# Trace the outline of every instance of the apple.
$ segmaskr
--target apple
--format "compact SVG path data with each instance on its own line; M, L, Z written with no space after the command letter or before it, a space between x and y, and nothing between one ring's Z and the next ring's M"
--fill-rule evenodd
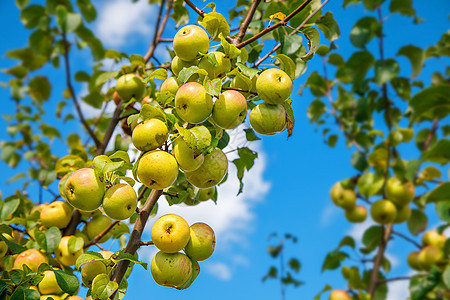
M169 77L162 83L160 88L160 92L164 92L167 91L173 94L174 95L176 94L179 88L177 81L175 77Z
M205 155L201 154L195 157L192 149L188 147L186 143L180 135L175 141L173 148L173 153L177 162L182 169L186 171L193 171L197 169L201 166L204 161L204 156Z
M175 96L175 106L177 114L186 122L196 124L201 123L207 119L210 115L212 111L213 107L213 103L212 98L208 93L207 95L205 88L200 84L196 82L189 82L182 85L178 90Z
M57 300L61 300L61 297L57 295L42 295L41 297L40 295L40 300L52 300L50 299ZM89 299L91 300L93 298Z
M374 167L377 170L386 170L388 163L387 158L388 160L388 150L384 148L377 148L369 155L368 160L369 165Z
M367 217L367 208L361 205L358 205L353 208L345 211L345 215L346 219L350 222L359 223L364 222Z
M393 202L398 206L403 206L407 204L414 199L415 192L415 188L413 183L409 181L403 183L399 179L395 177L388 178L386 185L386 194L387 198Z
M107 190L104 197L102 206L104 211L107 216L115 220L123 220L127 219L135 212L137 205L137 196L135 191L130 185L121 183L113 186Z
M211 188L201 189L199 190L198 195L198 200L201 201L206 201L213 198L215 193L216 187L209 187Z
M251 93L256 93L256 84L257 76L254 76L251 80L251 86L248 85L246 81L245 81L239 76L235 76L232 80L230 84L230 87L234 88L238 88L250 92L240 92L244 97L248 97Z
M86 234L85 233L80 231L81 230L76 230L74 234L75 237L81 237L83 240L85 244L86 244L90 241Z
M55 226L61 229L66 227L70 222L72 214L72 209L66 202L58 201L53 202L44 206L41 212L40 217L41 221L44 226L49 227Z
M355 207L356 203L356 196L355 192L351 189L344 189L342 186L341 182L336 182L333 186L330 191L330 196L334 204L345 209L346 210L351 210ZM360 211L359 212L361 213L361 209L359 209Z
M391 201L387 200L379 200L375 202L374 202L371 207L371 213L372 219L376 222L380 224L388 224L393 222L396 218L397 214L397 210L395 206Z
M175 253L179 251L185 247L189 240L190 236L190 229L188 223L181 217L177 215L173 214L168 214L161 217L156 221L152 227L151 231L151 235L152 241L157 248L162 251L166 253Z
M442 249L440 249L434 246L426 246L420 250L418 257L420 266L422 268L425 270L430 270L431 266L436 264L440 262L444 257L444 255Z
M408 206L410 205L403 205L405 206L397 207L397 215L394 221L394 223L402 223L408 220L411 214L411 208Z
M132 141L135 147L139 150L144 152L148 151L153 150L162 146L168 137L168 129L166 123L158 119L154 118L154 119L145 120L144 122L137 125L134 129L132 135Z
M99 209L97 209L93 211L87 211L79 210L82 216L89 218L102 213Z
M216 148L207 154L205 156L203 164L197 169L193 171L185 171L185 175L187 180L193 185L199 188L208 188L216 185L221 182L227 172L228 164L228 160L225 154L218 148Z
M142 183L146 186L152 189L164 189L172 185L176 179L179 171L177 162L175 158L167 152L159 150L154 150L145 153L141 156L137 170L137 176Z
M118 105L120 104L122 100L121 98L117 92L116 90L113 94L113 97L112 97L115 104Z
M96 276L100 274L105 274L107 273L106 266L103 262L104 261L97 260L93 260L84 264L82 268L81 269L81 278L83 283L86 287L91 288L92 284L93 281Z
M44 277L40 283L38 285L39 292L42 294L59 294L63 292L62 290L57 283L55 273L52 271L48 270L43 272Z
M58 185L58 189L62 198L67 201L67 198L65 194L65 184L68 178L71 174L72 172L65 174L60 180Z
M157 284L164 286L172 287L177 288L183 286L191 277L193 271L191 259L185 255L181 253L167 253L160 251L153 257L151 264L151 271L153 278Z
M421 270L421 268L419 260L419 256L420 252L418 251L413 251L408 255L407 262L410 267L415 270Z
M181 60L186 61L190 61L194 60L202 53L207 53L209 48L209 39L208 35L205 30L198 26L194 25L188 25L181 28L175 35L173 41L173 48L175 53Z
M346 291L340 290L334 290L330 293L329 298L329 300L352 300L352 298Z
M70 251L69 246L69 242L72 237L73 236L63 236L60 241L55 251L55 256L56 260L60 262L62 265L67 266L74 266L78 258L82 253L83 255L83 248L82 248L75 252Z
M184 252L193 260L198 261L202 261L207 259L211 256L214 251L215 247L215 236L214 232L210 226L204 223L196 223L190 226L190 237L189 241L185 247Z
M14 262L13 268L16 269L22 269L22 265L27 265L30 269L36 272L37 271L39 266L43 263L48 263L48 258L38 250L36 249L28 249L19 254L16 258Z
M178 287L177 288L177 289L182 290L187 289L194 281L198 276L200 271L200 267L197 261L190 260L192 261L192 274L188 280L182 286Z
M145 91L145 84L139 77L134 74L125 74L120 77L117 81L116 87L116 91L120 97L126 102L133 98L135 98L139 102L144 95Z
M4 258L7 252L8 248L8 246L5 241L1 240L0 243L0 260ZM5 233L4 235L6 235Z
M219 97L214 104L212 115L214 122L220 127L224 129L230 129L234 128L243 122L246 116L247 112L247 102L245 98L242 94L237 91L232 90L228 90L220 94Z
M112 220L105 216L100 214L101 215L94 216L85 226L87 235L90 240L91 240L96 236L106 229L111 222L111 221ZM109 232L98 241L98 243L103 243L109 240L112 235L111 229Z
M286 127L286 112L284 108L281 104L275 105L265 103L261 103L256 106L251 110L249 118L252 128L258 133L265 135L272 135L284 131Z
M177 76L178 76L180 71L184 68L188 68L192 66L197 66L199 62L198 60L189 61L185 61L181 60L178 56L174 56L171 63L171 69L174 75Z
M229 71L230 73L231 67L231 61L223 52L215 51L210 53L214 55L218 65L214 66L208 59L209 54L204 56L200 61L198 65L199 68L202 69L206 70L210 79L220 78L224 78Z
M256 91L261 99L267 103L272 104L280 104L290 97L293 89L293 84L291 78L283 71L279 69L274 68L263 71L259 76L256 81Z
M78 209L86 211L94 211L101 205L105 191L106 184L100 181L92 168L83 168L73 172L67 180L64 189L67 200L71 205Z
M425 232L423 236L422 237L422 244L425 246L434 246L440 249L443 249L445 243L447 239L447 238L444 234L440 234L435 230L430 230L426 232Z

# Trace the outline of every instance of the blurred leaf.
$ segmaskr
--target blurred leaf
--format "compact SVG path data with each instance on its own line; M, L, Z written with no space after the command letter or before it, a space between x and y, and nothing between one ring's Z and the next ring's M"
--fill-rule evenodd
M381 226L375 225L367 229L364 233L362 239L362 241L367 250L370 252L376 249L379 245L381 241L383 233L383 229Z
M289 267L297 273L300 271L301 265L299 260L295 258L291 258L288 262Z
M50 227L45 233L46 244L46 248L45 248L48 253L53 253L56 249L61 239L61 231L56 227Z
M369 173L365 173L358 179L358 183L357 184L359 192L366 197L369 197L374 195L379 192L383 185L384 180L383 176L377 174Z
M43 76L37 76L32 79L31 79L28 87L29 89L29 93L31 97L39 102L41 102L49 99L51 91L51 85L47 77Z
M42 17L46 15L45 9L43 6L34 4L28 6L21 11L20 18L22 22L25 26L26 28L31 29L37 26L41 18Z
M74 31L82 24L82 20L81 15L76 13L68 12L66 7L62 5L58 5L56 9L56 21L61 30L65 33L70 33Z
M267 247L267 251L272 258L276 258L280 254L283 249L283 247L282 245L279 245L275 246L269 246Z
M414 9L412 4L412 0L392 0L390 3L389 10L390 8L391 13L399 12L401 14L407 16L411 16L409 17L415 16L416 13Z
M277 276L277 269L274 267L270 267L269 271L268 272L262 279L263 282L270 278L277 278L278 274Z
M321 269L322 272L326 270L333 270L338 268L343 260L346 258L348 258L348 254L337 249L335 249L327 254Z
M444 182L435 187L427 196L427 203L434 202L442 202L449 201L450 199L450 182Z
M423 67L424 63L424 54L422 49L418 47L412 45L408 45L401 48L400 48L397 54L397 56L404 56L408 58L412 66L412 73L411 78L417 77L420 73ZM411 0L400 0L402 1L409 1Z
M450 85L444 86L431 86L422 90L413 96L412 100L410 101L410 105L413 113L411 122L412 121L418 122L419 117L423 118L422 117L430 120L436 118L442 119L450 113L450 97L447 96L450 95Z
M422 159L426 161L429 161L438 163L443 164L448 163L450 160L450 151L447 150L450 149L450 140L448 139L441 139L428 148L425 152L422 153Z
M447 223L450 223L450 198L448 197L447 196L447 201L443 201L436 203L436 211L439 218L443 221Z
M198 22L198 23L206 29L211 36L212 40L218 41L219 39L219 35L220 33L225 37L229 35L230 33L230 27L226 19L219 13L215 12L211 12L211 13L206 14L202 20Z
M95 260L102 260L104 259L102 255L99 253L91 251L88 251L88 252L81 254L78 258L75 266L77 270L79 270L81 266L90 261Z
M339 38L340 36L340 30L338 25L333 16L333 12L326 12L325 14L318 19L315 23L324 34L327 39L331 42Z
M380 60L375 63L375 82L379 85L381 85L393 79L399 74L400 70L400 68L398 64L395 60L391 59L386 59L388 60L382 61Z
M411 233L416 236L417 235L422 232L427 228L428 223L428 219L426 215L421 211L416 209L411 209L411 214L408 220L407 221L408 228Z
M2 203L0 215L0 220L4 221L14 213L18 208L21 202L20 198L16 197L13 197Z
M91 2L90 0L77 0L77 5L86 21L89 22L91 22L95 20L97 16L97 14L96 10L94 6Z
M439 284L441 276L440 272L437 268L433 267L430 273L425 277L418 275L412 276L410 281L409 290L411 294L411 300L421 300L425 299L425 295L432 290Z
M376 18L374 17L366 17L359 19L353 27L350 33L350 40L355 47L361 48L365 48L365 46L374 36L379 35L381 28Z

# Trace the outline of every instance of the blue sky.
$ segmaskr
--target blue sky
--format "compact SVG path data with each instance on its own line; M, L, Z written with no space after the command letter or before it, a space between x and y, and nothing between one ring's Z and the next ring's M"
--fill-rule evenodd
M286 299L311 299L327 282L336 288L345 288L345 283L341 278L339 271L321 273L320 269L326 253L334 249L346 233L359 238L370 222L355 226L346 222L342 211L332 205L328 195L330 187L337 181L356 174L350 163L351 152L346 147L341 136L336 147L331 149L323 143L322 135L309 122L305 112L314 97L307 90L301 95L293 95L296 124L293 136L287 142L285 133L275 136L264 136L261 142L249 144L251 148L260 152L253 170L246 176L243 196L235 197L238 187L234 169L230 168L229 182L220 188L218 205L203 203L196 207L167 207L162 198L160 213L174 212L184 217L190 224L200 221L210 224L217 233L217 245L215 254L208 260L200 264L201 272L194 284L187 290L182 291L156 286L149 271L136 267L129 281L130 286L126 299L133 299L150 295L155 298L174 299L202 299L208 297L216 299L227 299L231 296L237 299L278 299L280 295L279 283L272 280L262 284L261 279L272 264L278 266L278 261L272 260L265 250L269 244L267 237L275 231L279 234L292 233L300 239L297 244L287 243L285 258L296 257L300 259L303 268L296 278L305 282L305 286L295 289L291 287L286 290ZM145 53L152 38L156 9L142 0L135 4L127 0L96 1L99 19L91 26L106 46L128 53ZM394 57L400 46L411 43L423 48L435 43L449 26L448 17L450 2L442 0L414 2L418 15L426 20L419 26L413 24L411 19L393 14L386 23L390 28L385 39L385 58ZM0 69L13 66L14 62L5 58L4 54L8 49L26 46L28 32L20 22L18 10L11 1L0 1L0 25L3 41L0 45ZM337 42L340 54L347 58L355 49L350 44L348 35L355 21L363 15L372 15L360 5L342 9L342 1L330 1L323 10L332 12L340 27L341 37ZM392 258L393 270L389 277L408 275L405 264L406 256L414 247L398 238L389 244L387 254ZM50 76L53 85L52 98L46 107L49 122L54 114L54 103L62 98L61 94L65 86L63 69L48 67L41 70ZM72 70L89 70L90 63L88 51L83 50L71 56ZM309 62L307 73L295 81L294 91L298 91L312 70L322 71L322 59L317 56ZM402 281L391 285L390 300L404 299L407 286ZM442 63L430 60L420 76L428 86L431 74L436 68L443 70ZM2 113L8 113L14 109L8 90L0 89L3 108ZM21 185L15 184L6 185L6 178L0 182L0 188L4 197L11 194ZM412 142L401 152L408 159L418 154ZM231 1L217 1L217 11L226 15ZM150 262L154 248L140 249L141 258ZM54 141L53 148L56 154L63 156L66 152L60 141ZM407 59L401 58L401 72L407 76L411 73ZM10 139L5 133L6 123L0 119L0 140ZM29 188L30 198L37 201L38 186L34 185ZM237 130L232 131L234 145L243 145ZM1 161L0 169L3 174L12 174L11 170ZM73 131L76 122L68 122L62 130ZM437 224L434 209L430 208L431 217L430 224ZM165 55L165 44L157 49L157 55ZM90 115L98 113L84 105L85 114ZM84 87L76 83L77 94L83 94ZM169 29L163 37L172 37L176 31ZM53 197L44 191L44 199L49 202ZM369 45L370 50L377 46L374 39ZM0 81L6 81L8 77L0 73ZM397 230L406 231L406 225L400 225ZM195 1L200 7L202 1ZM154 221L150 219L149 228ZM174 28L170 22L168 28ZM230 153L229 160L234 159ZM146 236L149 240L149 229Z

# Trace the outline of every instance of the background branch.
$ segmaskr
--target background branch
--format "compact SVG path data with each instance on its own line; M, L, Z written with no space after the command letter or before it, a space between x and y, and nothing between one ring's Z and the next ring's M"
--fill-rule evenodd
M116 224L120 222L121 221L116 220L112 222L104 229L104 230L94 237L91 241L84 245L84 249L86 249L93 245L97 244L97 242L109 232Z
M233 45L237 45L242 42L242 40L244 37L249 25L253 18L255 12L261 1L262 0L253 0L248 12L241 25L235 39L232 39Z

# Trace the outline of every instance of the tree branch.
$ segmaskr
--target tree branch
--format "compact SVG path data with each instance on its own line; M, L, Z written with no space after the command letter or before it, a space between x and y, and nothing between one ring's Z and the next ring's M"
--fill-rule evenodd
M161 19L163 10L166 0L162 0L155 28L155 33L153 39L153 40L147 51L147 52L144 57L145 62L148 62L153 55L157 45L159 44L161 36L164 31L168 18L169 18L173 3L173 0L169 0L167 9L163 19L161 23Z
M206 13L202 10L201 10L196 6L189 0L185 0L185 3L189 6L198 14L202 17L204 17Z
M245 93L249 93L253 95L257 95L257 93L256 92L252 92L244 89L239 88L227 87L222 87L222 90L233 90Z
M422 247L421 245L412 239L401 233L396 231L392 230L392 234L395 235L396 235L415 245L417 248L421 249Z
M435 118L433 121L432 127L424 143L423 149L423 153L426 149L427 150L431 143L432 139L435 134L437 130L438 120L438 118Z
M266 28L257 34L250 38L236 45L237 48L242 48L270 32L278 28L287 24L287 22L297 14L303 10L312 0L307 0L304 2L291 13L282 20L276 23L272 26Z
M76 228L80 222L81 220L81 214L78 209L74 209L72 213L71 221L70 221L68 226L65 229L63 233L63 236L69 236L74 234L76 230Z
M368 291L372 298L374 294L377 286L378 280L378 276L383 256L393 228L393 224L388 224L387 226L383 228L383 236L379 246L378 252L375 258L374 264L371 275Z
M143 207L139 212L133 229L130 235L127 245L124 252L134 255L140 246L142 233L144 229L149 216L154 207L162 193L162 190L152 190L148 198ZM125 274L130 263L131 262L127 260L123 260L118 263L115 269L111 280L115 282L120 286L120 284ZM114 299L114 295L112 295L111 299Z
M147 246L154 245L154 243L152 241L144 242L141 241L139 245L142 246Z
M70 94L73 101L80 120L87 131L88 133L94 141L96 147L100 147L100 142L86 121L82 112L73 87L71 81L70 67L69 60L69 45L66 38L66 35L63 31L62 35L64 47L64 56L66 79L67 88L69 89Z
M261 1L262 0L253 0L248 12L243 21L240 27L236 37L235 39L232 39L233 45L237 45L242 42L242 40L244 37L249 25L253 18L255 12Z
M86 249L93 245L97 244L99 240L105 236L116 224L120 222L121 221L116 220L112 222L111 222L104 230L94 237L91 241L84 245L84 249Z
M105 134L101 143L97 148L94 156L103 155L109 142L115 129L121 118L121 115L123 111L123 110L122 106L123 102L122 100L117 106L113 114L113 116L105 132Z

